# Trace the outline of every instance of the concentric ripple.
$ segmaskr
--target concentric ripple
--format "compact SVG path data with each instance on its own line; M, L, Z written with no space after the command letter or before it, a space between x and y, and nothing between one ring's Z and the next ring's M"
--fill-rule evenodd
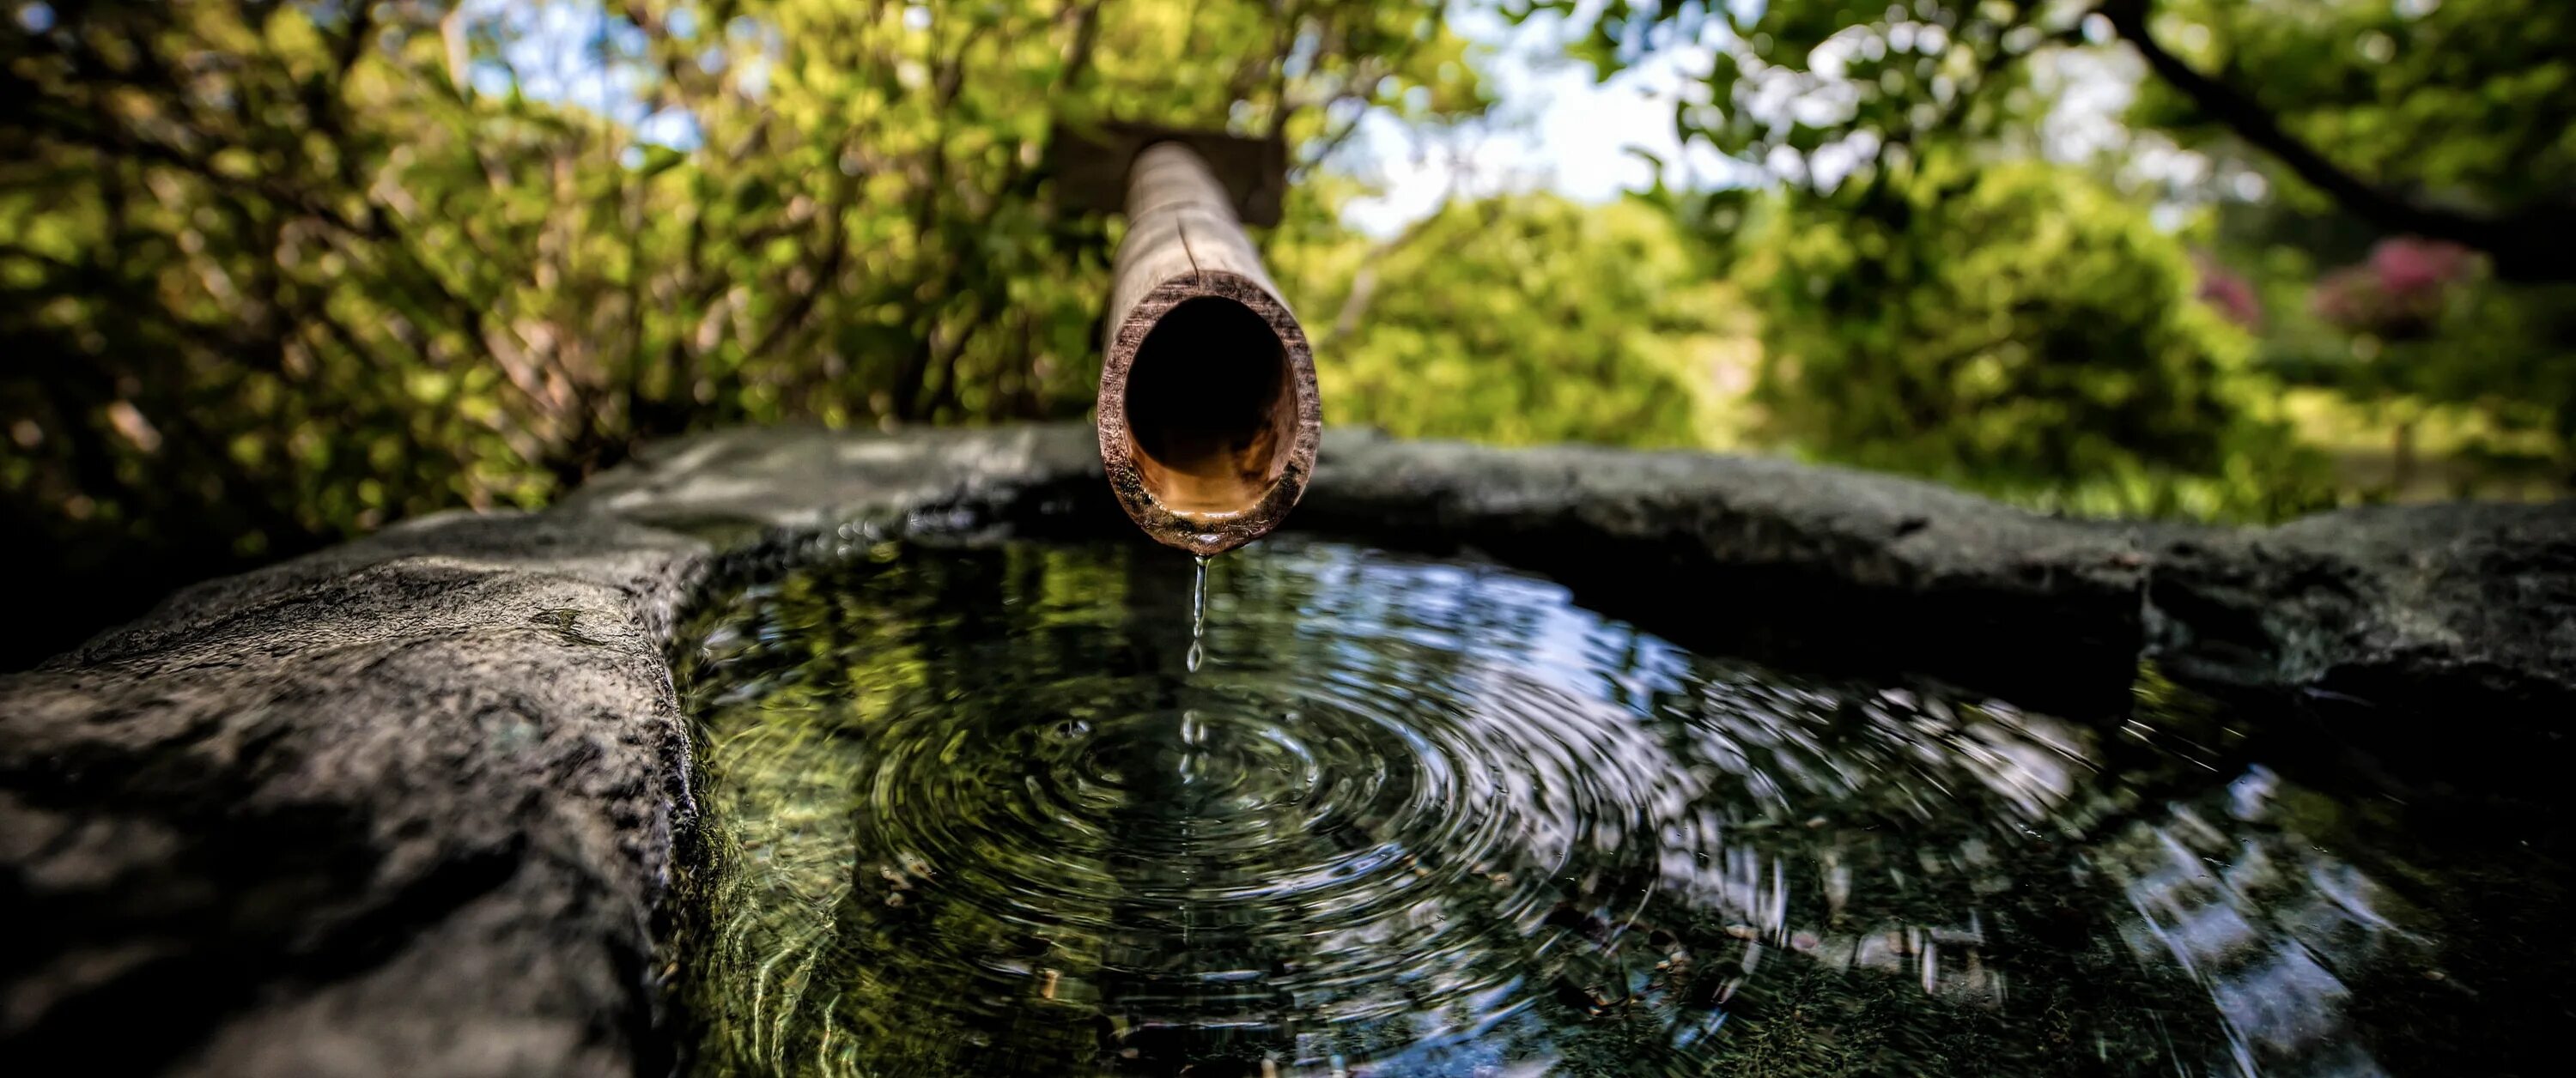
M2335 1006L2390 965L2430 961L2432 935L2403 926L2405 901L2271 818L2279 777L2233 757L2172 753L2145 722L2117 741L2003 705L1906 688L1814 681L1698 656L1570 605L1554 586L1496 570L1408 560L1330 544L1272 543L1216 563L1202 661L1194 661L1188 560L1126 547L879 548L869 556L748 590L712 610L683 676L703 730L716 862L694 878L708 917L686 959L711 1073L932 1074L1696 1074L1761 1060L1774 1073L2049 1073L2192 1070L2261 1053L2359 1067ZM2295 906L2311 968L2230 979L2237 952L2179 936L2222 912L2250 925L2225 948L2290 938L2259 915ZM2176 877L2155 851L2229 847L2266 852L2263 898ZM2322 1007L2316 1023L2266 1034L2230 1011Z
M912 957L989 966L992 934L1022 933L1057 959L1056 993L1096 990L1245 1008L1245 1019L1322 1026L1496 992L1524 974L1526 936L1546 919L1579 841L1613 855L1654 822L1640 815L1654 794L1635 715L1511 670L1470 662L1434 641L1298 619L1295 607L1255 613L1240 599L1221 615L1210 662L1197 672L1171 670L1173 626L1137 621L1115 607L1053 611L992 638L942 640L934 672L902 664L864 697L885 700L833 732L852 767L853 843L864 859L860 889L976 924L923 937ZM1242 646L1278 634L1292 645L1281 650Z

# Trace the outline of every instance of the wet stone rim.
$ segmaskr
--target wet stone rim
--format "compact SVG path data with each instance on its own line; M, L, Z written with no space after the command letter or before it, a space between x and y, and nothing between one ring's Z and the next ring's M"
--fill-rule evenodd
M0 959L0 1049L21 1060L77 1059L93 1070L217 1074L618 1075L665 1072L673 1062L658 909L694 823L689 739L663 655L676 612L709 577L813 557L847 544L1004 517L1119 521L1088 426L874 436L808 431L729 431L665 446L539 515L438 515L262 571L202 584L33 672L0 676L0 889L22 925L45 925ZM2327 735L2370 745L2429 715L2485 760L2563 761L2562 720L2576 706L2576 504L2355 509L2255 532L2054 521L1925 483L1772 460L1569 448L1499 450L1331 432L1295 526L1435 553L1468 551L1566 582L1579 602L1688 643L1824 662L1895 662L1975 689L2078 715L2116 713L2140 658L2205 689L2290 695Z

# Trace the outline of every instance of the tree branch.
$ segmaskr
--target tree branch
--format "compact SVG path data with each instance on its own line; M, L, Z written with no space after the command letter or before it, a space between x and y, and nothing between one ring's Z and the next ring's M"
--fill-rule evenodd
M2283 126L2278 117L2243 90L2195 68L2160 45L2149 28L2154 0L2107 0L2099 8L2119 36L2141 55L2155 75L2189 99L2201 112L2275 160L2355 216L2383 230L2453 241L2487 252L2502 276L2529 281L2576 281L2576 248L2563 239L2576 223L2576 213L2564 207L2539 207L2501 216L2482 215L2426 205L2352 174Z

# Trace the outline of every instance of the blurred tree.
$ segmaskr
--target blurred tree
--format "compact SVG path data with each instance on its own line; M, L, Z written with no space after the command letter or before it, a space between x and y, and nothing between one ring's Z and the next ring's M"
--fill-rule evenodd
M1634 201L1587 208L1548 194L1457 201L1381 244L1358 238L1282 245L1276 267L1285 287L1298 295L1317 336L1318 375L1334 421L1372 425L1401 436L1461 438L1515 444L1584 440L1638 446L1695 446L1708 442L1711 361L1737 335L1742 306L1668 215Z
M2396 491L2429 486L2433 492L2462 496L2482 488L2546 489L2549 478L2576 475L2576 285L2516 285L2496 280L2479 259L2457 245L2402 236L2379 240L2351 263L2317 274L2314 258L2277 233L2254 230L2234 240L2241 258L2267 270L2284 316L2265 332L2266 367L2287 384L2330 392L2385 429L2386 485ZM2432 468L2418 434L2435 428L2448 468Z
M720 423L964 421L1080 413L1095 381L1094 325L1111 227L1051 207L1044 137L1051 123L1114 116L1281 135L1323 147L1367 104L1432 120L1481 110L1482 94L1435 2L1175 0L898 3L827 0L503 4L472 0L118 2L19 5L0 46L0 348L13 358L0 373L0 502L11 535L92 587L154 593L182 580L443 506L533 506L643 440Z
M2025 137L2050 102L2031 92L2031 59L2063 49L2115 47L2141 58L2153 77L2133 121L2190 135L2222 135L2263 157L2305 189L2380 230L2451 241L2485 251L2507 279L2576 281L2576 251L2556 239L2576 228L2576 56L2576 8L2551 0L2315 0L2260 5L2221 0L1932 0L1796 0L1724 5L1692 0L1614 0L1596 21L1583 51L1605 71L1677 42L1719 40L1703 100L1686 100L1675 116L1682 132L1796 178L1905 153L1928 140L1997 137L2018 125ZM1538 8L1572 12L1579 0L1544 0Z
M2111 5L2105 18L2153 72L2129 120L2169 134L2187 149L2256 168L2270 197L2226 206L2220 235L2233 260L2271 278L2288 318L2265 334L2269 363L2290 380L2329 389L2389 428L2389 486L2402 491L2417 478L2417 429L2446 411L2452 415L2449 453L2500 479L2537 470L2576 475L2576 253L2558 238L2576 232L2576 33L2576 7L2518 0L2317 0L2296 6L2172 1Z
M2576 251L2556 239L2576 230L2576 102L2576 8L2549 0L2313 0L2295 4L2246 4L2214 0L2108 0L2098 7L2101 22L2142 59L2153 76L2131 118L2200 144L2223 139L2264 159L2298 203L2324 201L2384 234L2424 236L2484 251L2502 278L2532 282L2576 282Z
M2197 278L2182 244L2109 190L2074 170L2031 161L1961 169L1911 169L1836 195L1788 194L1761 201L1743 240L1742 274L1764 316L1766 353L1759 395L1782 436L1841 460L1938 476L2003 492L2115 511L2266 516L2282 493L2299 498L2308 481L2279 431L2259 420L2242 373L2252 342L2213 308L2192 300Z
M1340 226L1351 184L1313 168L1374 108L1429 127L1475 118L1488 102L1441 0L529 0L27 1L0 28L0 532L74 596L66 620L114 618L170 586L445 506L536 506L644 440L726 422L974 422L1080 413L1093 393L1097 305L1116 222L1053 207L1044 135L1053 122L1118 117L1286 136L1303 165L1268 253L1316 336L1335 418L1421 435L1699 445L1723 438L1708 388L1741 368L1742 294L1759 300L1771 428L1820 454L1934 474L2069 508L2266 516L2311 500L2305 461L2280 445L2247 373L2319 384L2397 416L2461 407L2576 473L2576 338L2567 303L2576 13L2542 0L2103 0L1611 2L1576 50L1609 72L1666 46L1712 44L1711 68L1674 106L1680 133L1777 176L1778 187L1585 208L1538 196L1464 201L1383 242ZM2129 126L2265 184L2265 198L2100 182L2116 168L2042 166L2069 58L2116 59L2149 73ZM2311 284L2407 234L2477 254L2402 301L2377 269Z
M1614 0L1592 22L1580 50L1604 75L1676 46L1707 45L1707 73L1675 106L1680 136L1763 168L1781 180L1795 214L1867 227L1873 212L1940 202L1921 188L1929 171L2088 153L2067 136L2066 87L2078 71L2113 80L2133 66L2144 80L2106 159L2086 162L2139 199L2168 198L2167 211L2216 202L2221 233L2198 233L2216 249L2203 265L2223 278L2196 291L2235 315L2308 308L2305 280L2283 289L2279 273L2360 260L2374 239L2413 236L2482 254L2494 287L2443 289L2438 329L2404 351L2405 377L2334 377L2340 391L2368 404L2401 392L2480 406L2506 425L2576 431L2569 384L2560 282L2576 281L2576 253L2560 240L2576 223L2576 141L2576 8L2525 0L2315 0L2260 5L2207 0L1927 0L1917 3L1805 0L1723 5L1684 0ZM2305 316L2257 321L2269 361L2296 353L2307 372L2362 370L2387 351L2370 331L2338 330ZM2216 162L2178 190L2137 183L2136 157L2182 149ZM2005 237L2106 230L2070 219L2063 225L1919 241L1964 258ZM1893 225L1900 231L1976 222L1972 215L1946 212ZM2118 210L2105 199L2074 199L2068 211ZM1536 3L1538 10L1576 15L1589 4ZM2263 202L2262 228L2249 232L2248 200ZM2315 363L2326 346L2367 356ZM2088 282L2063 279L2037 288L2087 291ZM2015 317L2087 306L2050 303ZM2050 363L2082 364L2087 357L2052 353ZM2022 335L2049 339L2054 331L2032 325ZM1775 402L1795 394L1774 384Z

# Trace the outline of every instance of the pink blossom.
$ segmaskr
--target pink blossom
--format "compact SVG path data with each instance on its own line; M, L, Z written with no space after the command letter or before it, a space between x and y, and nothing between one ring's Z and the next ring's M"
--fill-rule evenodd
M2475 265L2471 251L2457 244L2414 237L2391 237L2374 245L2366 262L2330 272L2318 281L2311 298L2312 308L2321 319L2349 331L2371 333L2389 339L2420 337L2432 333L2450 299L2453 288L2469 279Z
M2260 329L2264 320L2262 305L2252 286L2242 277L2225 268L2209 257L2203 256L2197 262L2199 277L2196 298L2212 307L2229 320L2248 329Z
M2369 263L2383 292L2393 298L2435 293L2468 276L2472 256L2464 246L2444 241L2430 241L2415 237L2395 237L2378 242L2370 252Z

